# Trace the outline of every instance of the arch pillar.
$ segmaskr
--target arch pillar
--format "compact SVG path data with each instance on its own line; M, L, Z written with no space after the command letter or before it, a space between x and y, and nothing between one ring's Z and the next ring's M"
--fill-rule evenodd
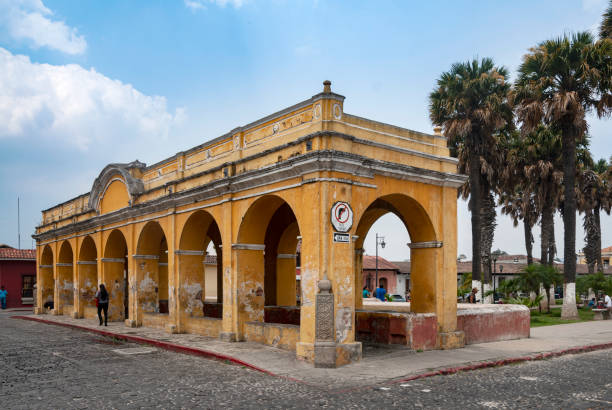
M221 257L217 256L217 265L221 264L221 276L217 281L218 289L222 291L217 294L223 304L222 312L222 328L219 336L222 341L238 341L238 305L237 301L238 289L238 256L232 247L232 204L228 201L222 205L219 221L222 221L218 227L220 231L222 245L222 249Z
M176 315L177 332L185 332L183 323L186 317L203 317L203 298L205 294L204 267L204 258L205 252L197 250L175 250L174 254L177 262L178 276L177 290L178 294L175 307Z
M235 267L240 279L237 284L236 295L237 320L236 339L240 341L244 340L245 336L245 324L248 322L264 322L264 306L265 302L264 287L264 256L265 244L256 244L236 243L232 245L232 253L235 258Z

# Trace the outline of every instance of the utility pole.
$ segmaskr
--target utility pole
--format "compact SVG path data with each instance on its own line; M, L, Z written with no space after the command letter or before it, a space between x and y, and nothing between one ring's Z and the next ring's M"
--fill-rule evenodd
M20 199L18 196L18 222L18 249L21 249L20 244Z

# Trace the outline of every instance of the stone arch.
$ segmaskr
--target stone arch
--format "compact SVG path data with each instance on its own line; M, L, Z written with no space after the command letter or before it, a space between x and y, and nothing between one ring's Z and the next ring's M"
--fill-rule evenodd
M209 213L201 209L189 215L183 226L179 241L179 249L175 251L178 258L179 282L179 312L182 317L195 317L210 316L218 318L222 317L223 280L222 275L222 247L220 231L215 218ZM216 266L207 266L206 261L208 245L212 242L216 255ZM209 300L205 300L208 294Z
M168 247L165 233L159 222L155 221L150 221L145 224L140 233L134 257L136 266L136 285L138 288L137 309L145 313L158 313L169 314L169 289L168 266Z
M440 257L437 235L430 217L424 207L416 200L404 194L390 194L378 198L369 205L359 219L356 230L357 239L355 245L357 259L355 264L357 281L358 300L361 299L363 256L359 251L363 248L365 238L372 225L382 216L390 212L396 215L403 223L411 237L411 274L410 278L413 287L411 305L411 311L420 313L429 312L435 312L436 301L435 272L438 267Z
M120 229L113 229L105 241L102 262L102 270L101 282L104 283L109 293L109 309L108 316L110 321L121 321L130 317L129 305L129 286L128 263L128 246L124 235Z
M77 262L78 276L78 283L77 290L79 294L79 312L86 317L95 317L95 295L97 288L98 279L97 264L97 248L93 239L88 235L82 241Z
M101 199L114 180L122 181L129 197L129 201L133 202L136 197L144 192L144 184L142 180L134 176L133 174L139 175L147 165L138 161L135 161L130 163L124 164L119 163L107 165L101 172L94 182L90 193L88 207L99 212Z
M37 293L38 291L37 300L38 306L43 307L52 307L54 302L54 297L55 281L53 271L54 258L53 257L53 251L49 245L45 245L42 252L39 265L39 277L37 283Z
M267 322L272 323L299 324L299 307L296 307L295 284L295 254L300 230L297 217L289 203L279 196L267 195L253 202L244 215L238 234L238 243L233 246L234 253L237 255L239 328L244 335L246 322ZM278 309L278 294L285 293L281 301L293 300L289 308ZM278 272L285 279L289 279L287 271L293 269L292 280L278 281ZM292 260L279 262L279 254L283 258Z
M71 315L73 310L74 296L74 281L73 258L73 250L69 240L64 240L61 245L56 266L57 270L56 277L58 294L57 306L62 313L69 315Z

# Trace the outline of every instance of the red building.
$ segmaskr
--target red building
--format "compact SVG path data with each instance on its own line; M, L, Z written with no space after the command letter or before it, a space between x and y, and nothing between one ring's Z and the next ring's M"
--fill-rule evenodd
M16 249L4 244L0 244L0 285L3 285L8 292L7 301L7 308L30 307L33 305L33 290L36 279L36 255L35 250L24 250Z
M392 263L381 257L378 257L378 276L379 284L381 281L388 294L393 294L397 292L397 276L399 272L399 267ZM363 255L363 286L367 287L371 292L377 287L376 280L376 256Z

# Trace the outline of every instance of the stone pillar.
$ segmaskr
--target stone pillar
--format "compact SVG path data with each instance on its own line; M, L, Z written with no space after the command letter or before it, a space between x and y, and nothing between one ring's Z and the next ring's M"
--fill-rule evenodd
M331 283L326 277L318 282L319 293L316 296L316 313L315 317L316 323L316 332L314 348L314 366L320 368L336 368L336 348L334 326L334 295L330 292L331 288Z
M355 309L363 309L363 286L364 282L363 277L363 257L364 249L355 249L354 253L355 287ZM355 235L353 238L353 243L358 239Z

